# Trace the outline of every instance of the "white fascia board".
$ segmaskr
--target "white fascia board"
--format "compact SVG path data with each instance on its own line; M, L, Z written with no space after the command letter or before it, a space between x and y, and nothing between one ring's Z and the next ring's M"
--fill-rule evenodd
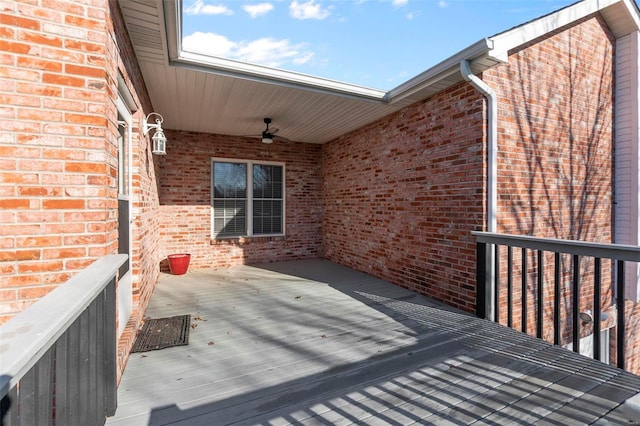
M300 86L332 93L350 95L355 97L381 101L385 99L386 91L337 81L295 72L248 63L189 51L181 50L175 63L203 69L209 68L226 75L241 77L252 80L286 84L288 86Z
M450 75L459 71L459 64L461 60L467 60L471 62L475 59L490 53L492 41L483 39L388 92L381 90L269 67L202 54L197 52L187 51L182 48L182 0L169 0L165 1L157 0L164 9L164 20L167 39L169 64L175 66L257 81L339 95L358 99L388 103L392 103L402 100Z
M494 55L506 58L509 50L521 46L547 34L553 33L564 26L615 5L626 7L629 12L630 19L637 20L637 13L630 12L636 10L636 6L630 3L633 0L584 0L552 13L489 38L494 42Z
M329 79L243 62L185 50L182 47L182 0L168 0L164 2L160 1L164 7L164 13L168 44L169 65L183 67L204 72L208 72L256 81L282 85L287 87L302 88L354 98L381 102L385 102L386 91L337 81Z
M427 87L432 84L455 73L459 73L460 62L464 60L472 61L483 56L493 56L492 51L493 43L490 39L484 38L463 50L416 76L388 92L387 98L390 103L393 103L403 99L422 89ZM494 58L502 62L504 61Z

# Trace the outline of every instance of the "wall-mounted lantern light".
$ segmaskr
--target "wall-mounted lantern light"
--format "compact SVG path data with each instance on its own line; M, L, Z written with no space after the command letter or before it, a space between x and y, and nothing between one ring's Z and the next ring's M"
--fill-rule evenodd
M152 137L153 146L152 151L153 154L162 155L166 155L166 138L163 131L161 125L163 121L163 116L157 113L153 112L148 114L146 118L143 121L143 135L147 135L147 134L151 129L155 129L155 133ZM149 124L149 120L152 115L156 116L155 120L156 124Z

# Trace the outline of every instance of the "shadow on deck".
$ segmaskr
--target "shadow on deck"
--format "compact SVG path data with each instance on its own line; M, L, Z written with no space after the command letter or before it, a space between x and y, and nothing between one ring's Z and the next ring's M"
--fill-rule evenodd
M192 425L265 424L380 424L401 425L416 424L493 425L516 424L559 425L582 424L631 424L622 403L640 391L640 378L488 321L477 319L404 289L327 261L315 260L192 272L184 276L163 275L146 315L153 318L190 313L193 327L189 345L131 356L118 391L119 409L106 424L139 425L185 424Z

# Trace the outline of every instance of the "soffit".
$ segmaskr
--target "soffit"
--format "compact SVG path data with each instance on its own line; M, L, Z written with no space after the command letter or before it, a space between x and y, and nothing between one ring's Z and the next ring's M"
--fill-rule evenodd
M273 127L280 129L279 135L294 141L313 143L325 143L412 104L425 99L461 81L459 61L468 60L475 75L507 59L507 51L586 15L600 11L617 37L638 29L638 12L631 0L587 0L490 38L484 39L388 92L368 91L356 86L291 74L292 79L288 80L286 71L268 70L264 77L259 66L244 70L206 64L182 54L179 41L180 21L176 13L180 8L180 0L128 0L119 2L154 109L164 117L164 126L171 129L237 136L259 134L264 128L263 117L273 118Z
M228 71L199 65L180 58L170 58L171 40L167 41L166 14L170 16L180 4L176 1L129 0L121 1L120 5L154 109L164 116L164 127L171 129L239 136L258 134L264 129L263 117L273 118L273 127L280 129L278 135L294 141L313 143L325 143L432 95L462 80L456 61L445 61L434 69L409 90L390 92L371 91L373 95L366 96L349 94L347 90L325 90L319 85L288 84L284 81L265 80L249 75L235 75ZM481 40L471 53L479 57L487 51L486 40ZM180 31L178 26L169 31ZM482 58L476 62L482 65ZM496 61L489 61L492 66Z

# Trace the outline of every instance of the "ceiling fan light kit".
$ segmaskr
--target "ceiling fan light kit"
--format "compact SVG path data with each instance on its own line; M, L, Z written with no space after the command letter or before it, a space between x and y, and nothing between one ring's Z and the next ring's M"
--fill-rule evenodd
M272 120L270 118L266 118L265 117L264 122L266 124L266 128L262 133L262 143L269 144L273 143L273 134L269 132L269 124L270 124Z

